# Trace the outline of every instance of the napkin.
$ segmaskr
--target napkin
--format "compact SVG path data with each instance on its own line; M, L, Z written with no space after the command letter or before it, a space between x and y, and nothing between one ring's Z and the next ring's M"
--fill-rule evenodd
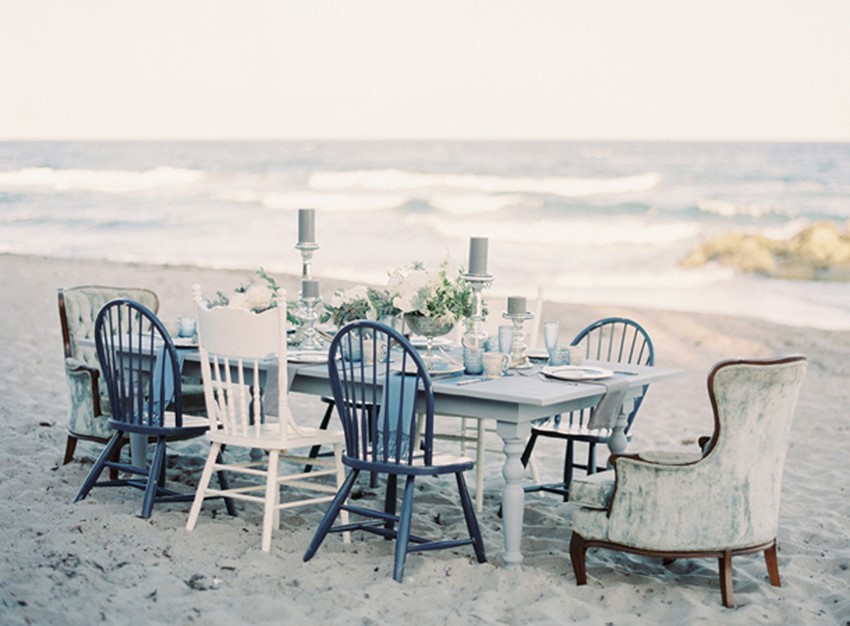
M605 393L597 405L593 410L587 424L588 429L594 429L605 428L610 429L615 426L629 386L628 380L624 378L618 378L616 377L606 381L593 381L594 384L604 385L606 389Z
M153 390L159 390L162 386L163 391L161 395L156 391L157 395L153 398L152 415L146 416L149 424L152 420L158 421L165 409L173 400L175 384L174 379L174 372L170 362L166 360L168 353L163 345L157 348L154 370ZM178 372L182 370L183 364L185 357L185 352L177 349L176 353L178 368Z
M394 371L386 380L383 401L378 415L377 428L376 454L380 460L392 462L396 459L396 450L398 450L397 459L406 460L410 449L411 417L413 413L417 390L417 377ZM385 431L387 435L386 446L388 454L384 455L384 435Z

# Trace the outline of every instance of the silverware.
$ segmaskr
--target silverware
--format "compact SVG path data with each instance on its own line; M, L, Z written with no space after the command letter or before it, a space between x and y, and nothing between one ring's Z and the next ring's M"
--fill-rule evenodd
M463 380L457 383L456 382L456 386L460 386L487 381L491 379L485 377L483 378L479 378Z
M620 370L614 370L613 372L614 374L627 375L635 375L639 374L637 372Z

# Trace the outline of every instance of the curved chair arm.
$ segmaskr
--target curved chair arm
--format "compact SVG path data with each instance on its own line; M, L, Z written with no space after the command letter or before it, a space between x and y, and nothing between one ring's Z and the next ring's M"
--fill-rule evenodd
M107 438L111 436L112 432L108 425L108 416L103 415L100 401L99 384L99 371L79 360L70 357L65 359L65 371L70 393L70 404L68 424L69 432L82 435Z
M629 455L612 455L610 460L612 464L616 464L618 459L627 458L647 463L658 465L687 465L695 463L701 460L703 456L701 452L672 451L660 450L657 451L651 450Z

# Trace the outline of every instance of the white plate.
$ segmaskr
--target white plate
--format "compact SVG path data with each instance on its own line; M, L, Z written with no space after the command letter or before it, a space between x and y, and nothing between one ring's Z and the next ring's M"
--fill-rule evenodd
M464 372L464 366L461 364L444 363L436 362L432 365L433 368L429 372L432 377L447 376L458 374Z
M613 371L608 369L588 366L567 366L547 366L543 368L542 373L547 377L570 381L591 380L606 378L613 375Z
M328 359L327 352L315 351L287 351L287 361L294 363L310 363L314 364L327 363Z
M432 369L428 371L432 378L436 377L453 375L461 373L464 371L464 366L459 363L450 363L443 361L436 361L432 363ZM416 363L411 359L406 359L406 372L411 373L415 373L416 369ZM397 366L395 371L401 371L401 368Z
M534 348L526 350L526 354L529 359L538 360L548 360L549 356L547 351L544 349Z
M181 337L172 337L173 342L175 346L183 348L198 348L198 343L194 338L190 337Z

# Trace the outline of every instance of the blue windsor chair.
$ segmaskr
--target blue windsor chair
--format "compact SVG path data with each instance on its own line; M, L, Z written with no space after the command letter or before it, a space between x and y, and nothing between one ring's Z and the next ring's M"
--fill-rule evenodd
M566 445L562 481L558 482L537 484L525 487L526 492L542 491L562 495L565 502L569 499L569 490L574 468L584 469L588 475L597 472L596 444L607 444L610 433L608 429L587 429L586 424L590 417L592 409L583 410L554 416L534 426L521 459L523 466L528 465L539 437L565 440ZM570 345L585 345L585 358L610 362L650 366L654 364L654 347L647 331L638 323L628 318L610 317L595 321L578 333ZM627 436L648 389L646 384L639 396L634 399L633 409L627 417L624 431ZM587 443L587 461L583 464L575 461L575 446L577 442Z
M149 518L155 503L193 501L194 493L180 493L165 486L165 462L167 442L201 437L209 428L209 420L205 417L184 416L181 383L182 353L176 349L170 335L156 315L143 304L127 298L119 298L107 302L98 313L95 324L95 344L101 371L107 387L112 413L107 424L114 431L77 494L74 502L85 499L93 487L131 486L144 491L141 518ZM156 444L150 467L117 462L114 453L124 437L131 434L139 435ZM130 477L99 482L100 475L106 467L129 473ZM225 499L228 513L235 515L235 507L230 499ZM223 489L227 489L227 481L222 472L217 474Z
M335 403L345 437L343 463L347 469L346 479L324 516L304 556L306 562L313 557L328 533L361 530L396 540L393 578L401 583L407 553L471 545L479 562L486 562L482 538L463 472L474 468L474 461L468 458L433 454L434 397L430 375L420 355L400 333L388 326L377 322L359 320L346 325L336 335L329 348L329 375ZM426 539L411 533L415 478L422 476L436 476L454 473L468 534L468 538L440 541ZM362 471L387 476L384 506L380 509L347 504L349 494ZM359 517L358 521L332 526L342 510ZM358 346L363 357L357 363L342 359L343 346L349 354ZM396 514L398 477L405 479L400 513ZM424 418L424 434L417 449L417 412ZM366 338L372 339L370 352L363 346Z

